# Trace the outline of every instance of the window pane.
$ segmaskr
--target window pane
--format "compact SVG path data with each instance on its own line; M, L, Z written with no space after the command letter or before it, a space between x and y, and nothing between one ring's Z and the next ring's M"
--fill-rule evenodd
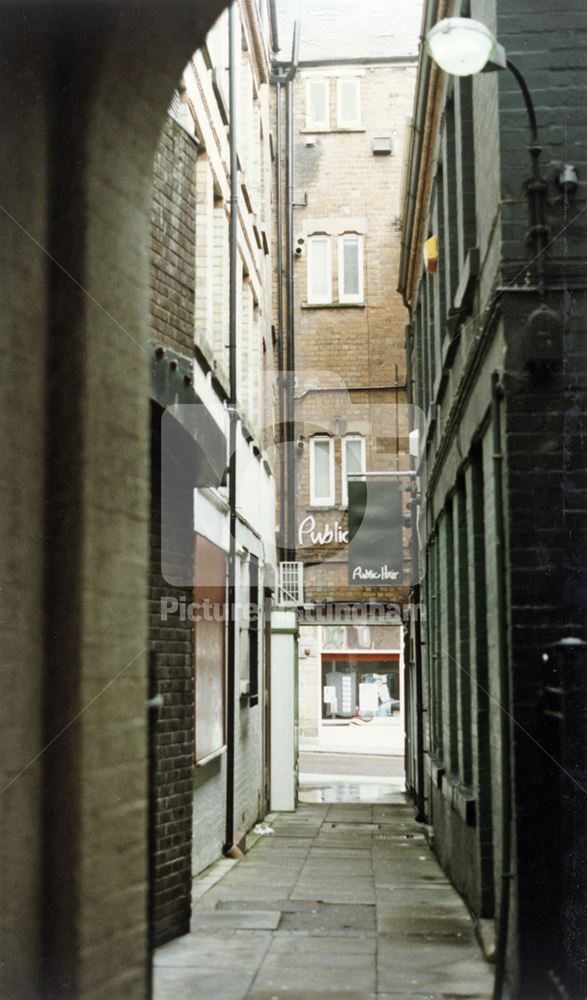
M358 121L359 117L358 108L358 88L356 80L342 80L340 83L340 120L347 122L353 122Z
M354 474L363 472L363 449L361 440L348 440L345 442L346 448L346 466L347 474Z
M356 239L352 240L346 239L343 245L343 291L345 295L359 295L359 245Z
M317 498L329 498L330 494L330 441L314 441L314 493Z
M327 90L325 81L321 80L319 81L311 81L310 86L310 121L318 123L324 123L327 119L327 111L326 100Z
M327 239L315 239L311 241L311 250L310 297L314 299L319 298L328 298L330 290L329 283L329 264L328 243Z

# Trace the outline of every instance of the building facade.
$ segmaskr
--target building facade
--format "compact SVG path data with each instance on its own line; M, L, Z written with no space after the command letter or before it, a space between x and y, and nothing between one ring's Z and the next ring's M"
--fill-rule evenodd
M179 90L174 94L155 159L151 235L151 551L150 602L151 851L151 919L154 946L189 929L192 877L242 839L268 808L268 751L264 710L269 671L270 596L275 582L275 493L271 454L273 442L273 372L269 67L270 31L265 9L245 2L222 14L184 70ZM239 175L231 185L232 143ZM235 293L233 330L229 290ZM239 218L231 229L232 204Z
M573 106L574 82L585 81L584 44L587 16L570 3L564 21L544 3L534 4L531 12L493 1L463 4L426 3L423 34L448 13L479 19L494 33L527 83L539 130L536 138L515 76L507 71L460 78L443 74L421 50L406 191L401 286L411 316L407 340L410 396L426 415L417 468L427 485L419 522L421 583L412 592L414 606L408 643L408 687L413 708L408 719L408 781L422 818L431 826L437 855L476 916L496 921L496 995L533 999L584 995L584 919L585 865L571 846L584 831L585 810L576 779L586 761L576 706L584 712L584 568L585 539L580 442L585 426L584 382L585 276L581 256L585 243L585 126ZM539 164L532 187L532 159Z
M353 745L356 738L401 751L403 708L401 605L406 603L410 553L406 545L388 574L366 585L359 574L349 573L348 475L406 473L409 468L404 330L407 313L396 291L401 237L400 196L406 119L413 102L419 14L416 5L403 5L393 26L386 6L374 1L359 13L349 2L339 8L280 5L282 51L288 47L294 15L302 17L298 60L284 107L283 147L290 158L288 178L289 214L285 237L292 262L288 275L286 332L295 369L292 392L287 525L289 555L281 565L281 600L300 605L300 738L303 745ZM400 519L408 509L409 475L394 480L400 493Z

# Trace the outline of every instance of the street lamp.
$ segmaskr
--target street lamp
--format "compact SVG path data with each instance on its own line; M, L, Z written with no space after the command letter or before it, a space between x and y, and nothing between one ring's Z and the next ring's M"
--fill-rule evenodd
M431 57L441 69L452 75L467 76L483 72L507 69L513 74L521 91L526 107L530 130L530 142L528 148L532 165L532 178L526 185L528 200L530 226L527 235L527 243L537 247L537 275L539 288L543 291L544 277L542 254L548 235L548 228L545 221L545 196L547 185L540 168L540 157L542 148L539 142L537 123L532 98L524 77L516 66L507 58L504 47L498 43L490 30L482 23L470 18L455 17L441 20L426 35L426 47Z
M489 61L505 67L505 53L502 46L498 44L489 29L480 22L469 18L454 17L445 19L437 23L428 33L426 41L429 53L440 68L453 75L466 76L481 72Z
M529 317L529 327L535 343L541 345L534 359L540 363L552 361L557 352L558 317L543 304L546 290L545 283L544 252L546 248L549 232L545 216L547 183L541 172L540 161L542 147L539 141L536 117L531 94L522 74L506 55L504 47L498 43L490 30L482 23L470 18L455 17L441 20L426 35L426 47L430 56L440 68L451 75L468 76L483 72L508 69L515 78L523 97L528 117L530 140L528 147L532 167L531 176L525 185L528 203L529 225L526 236L526 244L537 248L534 258L537 290L542 304ZM565 199L576 187L576 172L571 165L560 164L559 183Z

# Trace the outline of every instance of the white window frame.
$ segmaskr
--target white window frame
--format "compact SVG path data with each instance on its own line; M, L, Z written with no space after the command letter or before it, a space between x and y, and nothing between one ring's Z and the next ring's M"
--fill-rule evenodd
M350 434L344 436L341 440L341 472L342 488L341 493L343 506L348 508L348 491L346 441L361 441L361 472L366 473L366 440L364 436L357 434Z
M312 131L326 131L330 130L330 81L329 77L313 76L306 79L306 129ZM312 108L311 89L314 84L319 84L323 85L325 92L325 118L321 120L312 119Z
M334 449L334 439L327 435L317 435L310 438L309 462L310 502L310 506L325 507L331 507L335 505L335 472ZM315 492L315 457L316 443L323 443L327 441L329 448L329 492L328 496L317 496Z
M332 240L330 236L326 234L315 234L307 238L307 302L310 304L328 304L332 302ZM323 295L314 295L312 288L312 274L314 263L314 248L317 241L326 242L327 250L327 261L326 265L327 281L327 292Z
M361 79L357 76L339 76L337 79L337 126L339 129L352 128L361 128L362 123L361 118ZM343 114L342 87L343 83L351 83L355 84L356 96L357 118L353 119L344 119Z
M354 233L344 233L339 237L338 248L338 300L342 303L364 303L364 287L363 238L360 234ZM346 242L351 240L358 242L358 292L352 294L344 292L344 246Z
M280 562L279 567L279 604L284 605L296 606L304 603L303 576L304 563L300 561L294 562ZM295 583L292 590L288 590L292 577L295 577Z

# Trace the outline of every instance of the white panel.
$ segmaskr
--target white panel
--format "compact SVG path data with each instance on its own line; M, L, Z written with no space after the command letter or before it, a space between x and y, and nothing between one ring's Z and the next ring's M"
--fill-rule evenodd
M271 664L271 772L270 809L278 811L292 811L296 809L297 789L297 721L295 713L297 678L296 661L296 615L290 612L274 612L272 617ZM285 632L276 632L277 629L292 630Z

